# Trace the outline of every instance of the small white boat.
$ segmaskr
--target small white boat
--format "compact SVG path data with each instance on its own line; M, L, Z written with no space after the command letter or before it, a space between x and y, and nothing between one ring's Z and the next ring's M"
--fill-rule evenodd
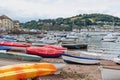
M109 51L97 50L96 48L96 50L82 51L78 51L82 56L82 54L86 56L91 56L102 59L107 60L112 60L113 62L114 58L117 58L118 57L118 53L117 55L116 52ZM114 53L114 54L113 55L113 53Z
M37 46L42 47L46 45L50 45L45 43L39 43L35 42L31 44L33 45L31 46Z
M76 34L76 32L72 32L68 34L67 34L66 38L71 39L78 39L79 38Z
M114 33L109 33L111 34L107 34L107 35L103 37L102 41L109 42L113 42L117 40L118 36L114 35L112 34Z
M120 69L113 68L107 67L102 67L101 70L102 80L120 80Z
M120 64L120 56L119 56L115 58L112 60L116 63Z
M88 47L88 45L86 44L82 44L72 43L74 44L70 43L72 44L61 44L62 47L65 47L69 49L87 49Z
M120 43L120 37L118 37L115 42L118 43Z
M49 35L45 37L40 40L40 43L51 44L57 44L58 42L58 41L53 35Z
M99 64L100 63L100 59L98 58L85 57L81 56L75 56L67 54L62 54L62 57L65 62L69 63L73 63L86 64Z
M61 38L59 41L66 44L66 43L70 44L68 43L76 43L76 41L77 40L73 39Z
M115 42L117 40L113 38L112 40L112 38L110 39L111 38L106 39L108 38L104 39L101 41L108 42Z

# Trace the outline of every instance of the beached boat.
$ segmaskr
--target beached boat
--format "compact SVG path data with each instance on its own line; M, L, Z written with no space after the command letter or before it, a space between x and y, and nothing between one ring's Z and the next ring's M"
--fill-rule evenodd
M14 42L17 41L15 37L16 36L10 36L6 35L8 36L0 36L0 39L4 41Z
M0 42L0 45L3 46L7 46L20 47L30 47L30 45L29 44L25 44L14 42Z
M41 56L41 57L54 58L60 57L63 52L64 54L64 51L63 50L53 49L55 48L42 47L38 47L32 46L34 47L26 47L27 52L28 54L37 55Z
M73 63L86 64L99 64L100 63L100 59L98 58L94 58L82 56L75 56L68 54L62 54L62 57L65 62L69 63Z
M108 67L102 67L101 70L102 80L120 80L120 69Z
M68 34L67 34L66 38L71 39L78 39L78 35L77 37L76 32L72 32Z
M14 52L0 51L0 58L4 58L13 59L24 61L39 61L43 58L42 57L35 55L26 54L22 53Z
M119 56L115 58L114 57L113 61L119 64L120 64L120 56Z
M49 63L22 63L24 64L19 64L11 65L0 67L0 72L3 72L1 73L0 74L0 80L26 80L27 79L36 77L41 76L45 76L50 74L54 74L57 70L55 66L53 64Z
M82 56L82 54L87 56L89 56L87 55L91 56L102 59L107 60L112 60L113 62L114 58L117 58L119 54L115 54L117 53L113 51L109 51L102 49L104 50L97 49L99 50L95 49L91 50L93 49L86 51L78 51Z
M62 51L66 51L68 49L61 46L53 45L46 45L43 47L48 48L50 48Z
M10 50L12 48L9 46L0 46L0 50Z
M77 44L61 44L62 47L65 47L69 49L87 49L87 46L89 45L85 44L79 44L75 43Z
M49 44L43 43L34 42L30 44L33 46L37 46L42 47L46 45L50 45Z
M73 39L62 38L58 41L61 42L64 44L66 44L69 43L67 44L72 43L76 43L76 41L77 40Z

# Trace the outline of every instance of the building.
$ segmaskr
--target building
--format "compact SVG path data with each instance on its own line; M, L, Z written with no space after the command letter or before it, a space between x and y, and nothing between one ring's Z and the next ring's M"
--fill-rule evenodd
M17 28L19 28L19 21L17 20L13 20L7 16L6 15L2 15L1 17L0 15L0 25L5 28L6 28L7 31L12 31Z
M19 29L20 25L18 20L14 20L13 22L14 24L14 28L15 28Z

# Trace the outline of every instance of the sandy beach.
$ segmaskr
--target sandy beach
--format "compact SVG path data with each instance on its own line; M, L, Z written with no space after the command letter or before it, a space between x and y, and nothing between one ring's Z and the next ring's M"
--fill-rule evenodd
M100 64L92 65L75 64L67 64L55 74L41 77L38 77L31 80L102 80L100 70L100 68L98 67L103 66L109 66L118 65L114 63L114 62L106 60L101 60ZM61 57L59 58L44 58L39 62L42 62L55 63L55 62L60 63L64 62L62 58ZM2 60L0 64L0 66L11 64L14 64L14 62L11 62L10 64L10 62L6 60ZM78 55L80 54L72 53L75 51L69 51L66 53L74 55ZM20 63L20 61L16 61L16 63ZM23 62L26 63L26 62L27 61Z
M106 60L101 60L100 64L92 65L75 64L66 64L66 66L60 70L61 71L57 74L49 75L51 76L40 77L37 79L35 80L102 80L102 78L100 68L102 66L107 66L112 67L116 66L119 67L119 65L112 61ZM51 59L47 58L45 58L44 57L43 62L45 61L46 62L56 62L61 63L59 62L64 62L62 58L49 58ZM77 54L73 52L75 51L69 51L66 53L74 55L78 55L78 56L81 54Z
M98 65L89 65L75 64L66 64L66 66L60 70L57 74L50 75L50 76L41 77L40 76L38 80L102 80L101 77L100 71L98 67L100 66ZM47 59L44 59L45 62L54 62L58 61L59 62L63 62L63 60L59 59L55 60L57 59L49 59L51 60Z

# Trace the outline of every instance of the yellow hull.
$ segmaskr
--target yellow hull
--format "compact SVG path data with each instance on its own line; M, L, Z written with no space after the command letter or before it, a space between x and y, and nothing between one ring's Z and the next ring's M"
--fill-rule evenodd
M56 72L56 68L53 64L47 63L25 63L23 64L19 64L6 66L0 67L0 80L18 80L22 79L33 78L39 76L43 76L55 73Z

